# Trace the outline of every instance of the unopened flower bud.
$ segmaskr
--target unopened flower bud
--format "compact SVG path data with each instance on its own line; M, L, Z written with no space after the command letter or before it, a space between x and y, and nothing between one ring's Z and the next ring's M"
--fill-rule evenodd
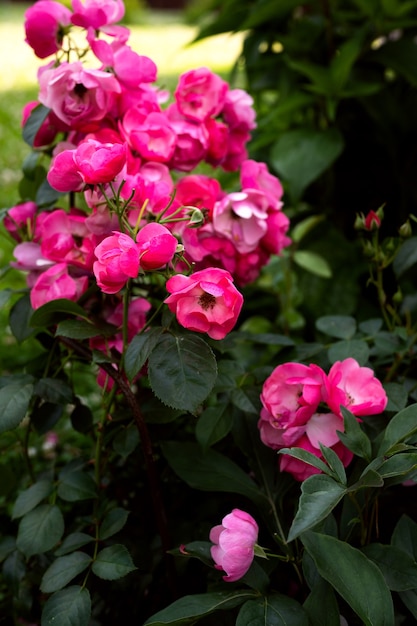
M369 231L376 230L381 226L381 219L377 212L370 210L364 219L364 228Z
M404 238L408 238L412 236L412 228L409 220L407 218L407 221L402 224L399 229L399 235Z
M203 225L205 220L205 217L204 212L199 209L195 207L194 206L192 210L190 213L190 220L188 224L188 227L193 228L197 228Z

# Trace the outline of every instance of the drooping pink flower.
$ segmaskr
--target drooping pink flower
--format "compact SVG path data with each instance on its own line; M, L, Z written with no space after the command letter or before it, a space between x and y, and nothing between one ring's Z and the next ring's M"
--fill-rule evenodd
M25 12L25 29L26 37L25 41L32 47L36 56L40 58L45 58L59 51L62 45L63 31L71 22L71 11L66 7L60 3L52 0L39 0Z
M205 67L201 67L184 73L180 76L178 85L174 94L180 113L190 120L198 122L203 122L210 116L214 117L219 114L223 107L228 89L228 85L225 81Z
M258 538L259 529L257 523L251 515L239 509L233 509L232 512L225 516L222 520L222 524L212 528L209 535L210 541L214 544L211 548L211 555L215 563L216 569L223 570L227 574L222 578L227 582L233 582L238 580L246 574L250 567L254 558L254 548Z
M139 248L133 239L124 233L115 232L112 236L106 238L96 247L95 252L97 260L93 265L93 270L98 285L104 293L112 294L116 293L122 289L129 278L133 278L138 275L139 267Z
M13 238L17 241L22 241L22 235L26 235L33 236L34 229L35 217L37 210L37 204L31 201L27 201L16 205L8 210L3 223L6 229Z
M58 263L48 269L39 276L32 288L30 293L30 297L32 308L36 309L52 300L64 298L75 301L85 292L88 286L88 276L72 277L68 271L68 267L66 263Z
M177 247L178 241L166 227L158 223L149 223L140 229L136 238L136 242L139 248L140 260L140 266L143 270L148 271L159 269L171 261L175 253Z
M102 27L119 22L124 15L125 9L123 0L83 0L72 0L72 6L74 13L71 19L73 24L87 29L91 27L96 30Z
M178 274L170 278L167 282L166 287L170 295L165 301L169 308L176 316L179 323L186 328L197 332L206 333L213 339L219 340L224 338L234 327L243 304L243 295L234 287L232 275L225 270L217 268L207 268L188 276Z
M99 70L85 68L81 61L71 63L64 62L56 68L51 64L39 72L39 82L40 88L39 101L54 112L57 117L72 129L81 130L88 132L98 128L98 122L104 119L111 107L115 101L115 95L121 91L120 85L115 76L111 73Z
M84 182L84 183L93 185L111 182L122 169L126 162L126 145L118 143L101 143L93 139L89 139L79 144L74 153L74 160Z
M340 414L340 405L345 407L356 416L361 416L372 415L380 413L384 410L387 404L387 395L380 382L375 376L373 370L367 367L361 367L355 359L351 358L334 363L327 375L325 400L334 413Z

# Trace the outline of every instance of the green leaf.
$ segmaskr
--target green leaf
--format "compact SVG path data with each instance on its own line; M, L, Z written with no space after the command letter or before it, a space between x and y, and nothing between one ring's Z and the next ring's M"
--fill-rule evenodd
M178 476L193 488L205 491L214 491L238 493L246 496L256 503L265 498L262 493L246 472L242 470L239 466L225 456L211 449L204 451L197 445L193 443L169 442L163 442L161 445L163 453L169 464Z
M374 543L366 546L362 549L363 553L379 567L389 588L394 591L404 591L413 589L417 589L417 565L413 558L396 546Z
M291 232L291 238L293 242L298 243L312 230L321 222L326 219L324 213L323 214L310 216L304 219L295 225Z
M394 622L394 614L391 594L378 567L359 550L333 537L310 531L301 535L301 540L309 554L313 559L320 575L329 582L362 620L365 626L392 626Z
M84 405L80 402L77 402L74 408L71 412L70 417L72 427L77 431L82 433L86 433L92 428L93 424L93 414L91 410L88 406Z
M12 519L16 519L24 515L33 509L44 499L49 496L52 490L52 485L51 481L45 479L37 482L32 485L27 489L19 494L14 504L12 514Z
M182 547L172 550L170 550L169 553L175 556L180 556L190 558L197 558L205 564L211 567L213 566L213 561L210 550L213 545L211 542L205 541L194 541L181 546Z
M64 194L58 191L51 186L46 178L44 178L38 188L36 192L35 199L36 204L40 207L47 207L52 205L60 199Z
M404 604L413 616L417 619L417 591L413 590L408 590L410 591L399 592L399 596Z
M371 447L371 443L369 439L362 429L356 417L342 405L341 412L344 419L344 432L338 432L339 439L347 448L356 455L370 462L372 452Z
M385 433L378 452L378 456L383 456L389 454L390 449L400 442L407 442L417 431L417 404L413 404L400 411L391 419L386 428Z
M417 452L411 452L409 453L406 452L397 454L384 461L378 469L378 474L384 479L400 476L403 481L405 476L417 468Z
M302 448L281 448L277 453L281 455L284 454L300 460L320 470L320 472L324 472L324 473L334 477L333 472L322 459L310 452Z
M74 398L72 390L65 382L59 379L51 378L42 378L37 383L34 390L34 394L40 397L44 400L56 404L65 404L72 403Z
M33 146L35 137L40 128L48 115L50 111L50 109L39 103L31 112L23 127L22 136L25 142L29 144L32 148Z
M116 436L113 441L113 449L125 459L133 452L139 443L139 437L138 430L135 424L131 424L126 427L122 429Z
M66 501L72 502L89 499L97 497L97 491L96 484L91 475L81 471L72 471L65 473L61 472L59 477L58 490L58 496Z
M66 299L57 299L46 303L34 311L30 319L30 325L34 327L47 327L56 324L68 315L72 315L86 319L88 322L88 318L84 309L74 302Z
M321 578L319 578L303 605L303 607L309 618L311 626L340 626L340 614L336 598L333 589L329 583Z
M410 268L417 263L417 237L411 237L403 242L393 261L393 268L397 278L400 278L402 274Z
M326 260L322 256L315 252L308 250L296 250L293 255L293 259L296 264L303 269L313 274L322 278L332 278L332 271L330 266Z
M131 380L137 375L148 359L150 354L156 345L162 332L162 328L151 328L150 330L144 333L136 335L129 344L125 353L124 363L126 375Z
M327 170L342 152L344 143L341 135L337 129L330 129L323 131L318 131L304 128L304 129L291 130L282 134L273 146L271 154L271 162L274 169L287 182L290 195L293 202L298 202L305 188Z
M193 623L202 617L219 610L226 610L234 608L240 605L244 602L257 596L256 592L249 590L240 590L229 592L215 592L185 596L176 601L161 611L155 614L147 620L143 626L179 626L188 622Z
M225 437L231 430L233 423L233 413L228 402L224 402L207 408L203 412L198 419L195 432L197 440L203 448L208 448Z
M203 339L195 335L175 336L168 334L163 334L159 339L157 344L149 356L148 366L149 380L152 389L156 396L165 404L174 408L188 411L192 413L197 409L206 398L214 386L217 374L216 360L211 349Z
M393 411L398 412L405 408L408 400L408 395L407 390L403 384L402 384L392 382L383 384L383 385L388 397L388 403L386 409L388 411Z
M343 497L346 492L346 488L338 483L330 477L325 475L313 475L306 479L301 486L301 494L299 502L299 506L288 535L288 541L292 541L307 530L313 527L326 518Z
M10 327L14 336L18 342L22 342L35 332L34 331L29 324L33 311L31 305L29 296L25 295L14 304L10 312L9 321Z
M14 550L5 560L3 564L2 571L5 584L12 589L14 594L18 595L21 582L26 574L26 565L22 553L18 550Z
M330 448L325 446L320 443L320 450L325 461L329 467L332 471L333 477L340 483L346 487L346 474L345 469L342 462L334 450Z
M127 519L129 515L129 511L119 507L117 507L109 511L105 516L100 526L99 535L99 539L102 540L107 539L112 536L118 532L123 528L126 523Z
M348 340L340 341L331 345L328 351L328 356L330 363L334 363L338 361L342 361L348 358L354 358L362 367L366 364L369 358L370 353L370 349L368 345L365 341L352 339L354 340Z
M41 554L53 548L60 540L64 531L64 521L63 516L58 506L45 504L39 506L25 515L20 521L17 538L17 546L28 558L33 555L37 554Z
M94 541L94 537L82 532L75 532L70 534L65 538L60 546L54 553L57 556L63 556L74 551L83 546L93 541Z
M308 617L298 602L291 598L280 594L275 594L256 600L251 600L245 603L240 610L236 622L236 626L308 626Z
M400 74L412 85L417 86L417 49L413 40L405 37L401 37L396 41L389 41L382 46L370 56L372 60L382 64Z
M414 561L417 561L417 523L411 519L406 515L402 515L395 527L391 539L391 544L405 552L412 557Z
M69 320L65 320L59 323L56 330L55 335L81 340L99 336L104 334L102 330L98 328L91 323L84 320L75 320L71 319ZM112 335L114 332L116 327L113 327Z
M328 336L338 338L338 339L349 340L355 335L357 326L356 325L356 319L350 316L334 315L330 315L326 316L323 316L317 319L315 325L318 330Z
M97 577L107 580L115 580L123 577L129 573L137 569L134 565L131 557L126 547L121 544L115 544L100 551L93 563L92 570Z
M64 411L64 405L47 402L43 402L39 405L37 402L31 413L31 421L38 434L42 435L53 429L58 421L61 417Z
M48 568L45 572L41 581L40 588L43 593L53 593L63 588L78 575L86 569L91 562L91 557L79 550L65 556L58 557Z
M26 415L33 392L33 383L23 385L15 383L0 388L0 434L17 427Z
M43 609L41 621L41 626L80 626L88 626L91 615L91 601L89 591L85 588L74 585L53 594L47 601Z

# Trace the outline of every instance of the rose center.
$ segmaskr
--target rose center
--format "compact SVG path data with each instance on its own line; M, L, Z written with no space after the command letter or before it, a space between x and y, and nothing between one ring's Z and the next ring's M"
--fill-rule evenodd
M81 83L77 83L74 88L74 92L77 96L82 98L83 95L87 92L87 88Z
M198 298L198 302L200 306L201 306L203 310L213 309L215 305L216 301L216 298L212 295L208 293L205 292Z

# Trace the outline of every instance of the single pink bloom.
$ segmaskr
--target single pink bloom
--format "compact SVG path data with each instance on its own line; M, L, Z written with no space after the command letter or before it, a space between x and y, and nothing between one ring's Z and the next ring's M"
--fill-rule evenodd
M73 191L81 191L83 184L83 179L74 158L75 153L75 149L71 149L69 150L64 150L56 154L53 159L49 170L47 174L47 179L50 185L59 192L65 193Z
M232 129L238 127L246 130L250 130L256 127L255 119L256 115L253 105L253 99L246 91L239 89L232 89L227 92L224 105L222 112L222 116L225 123Z
M130 146L139 153L142 158L149 161L160 162L168 162L174 153L177 137L175 132L170 122L164 113L160 112L151 112L144 117L134 110L127 112L123 120L123 126Z
M6 229L13 238L17 241L22 241L22 235L29 234L33 236L34 226L37 209L37 204L31 201L26 201L28 202L21 203L12 207L8 210L3 223Z
M53 262L45 257L42 253L41 246L37 243L31 241L29 242L23 242L18 244L14 249L13 253L17 261L10 262L10 265L15 268L23 271L42 270L54 264Z
M386 393L381 383L375 376L373 370L367 367L361 367L355 359L349 357L343 361L339 361L333 364L328 374L325 389L325 400L333 412L340 415L340 405L345 407L356 416L364 416L378 414L384 411L388 401Z
M174 94L180 113L190 120L198 122L203 122L209 117L218 115L222 109L225 101L226 94L229 88L225 81L205 67L202 67L197 69L186 72L180 76L179 82Z
M132 238L123 233L115 232L112 236L106 238L96 247L95 252L97 260L93 265L93 269L98 285L104 293L112 294L116 293L122 289L129 278L133 278L137 276L139 271L139 248Z
M243 304L243 295L234 287L232 275L225 270L217 268L207 268L188 276L180 274L174 276L167 281L166 288L171 295L164 301L176 316L179 323L190 330L208 334L212 339L221 340L232 330L235 325Z
M259 162L252 160L247 160L242 163L240 174L240 180L242 189L257 189L262 191L267 195L269 203L275 210L282 207L281 199L283 195L283 187L279 179L270 173L265 163Z
M148 223L137 233L136 242L139 248L140 258L140 266L143 270L148 271L159 269L171 261L175 253L177 247L178 241L166 227L157 223Z
M52 300L63 298L75 301L85 292L88 286L88 276L83 276L75 278L69 275L66 263L58 263L48 269L39 276L32 288L30 294L31 306L35 309Z
M234 508L231 512L222 519L222 524L212 528L209 535L210 541L214 544L211 548L211 555L215 563L216 569L223 570L227 574L222 579L228 582L233 582L238 580L246 574L250 567L254 558L254 548L258 538L259 527L253 517L244 511Z
M74 13L71 19L73 24L87 29L91 27L96 30L108 25L117 23L123 18L125 10L124 4L122 0L84 0L84 3L80 0L72 0L72 6Z
M93 139L89 139L79 144L74 153L74 161L85 184L95 185L107 183L113 181L118 173L122 170L126 162L126 145L118 143L107 143L103 144Z
M63 29L71 23L71 11L61 4L52 0L39 0L25 12L25 29L26 37L25 41L32 47L37 57L41 58L45 58L57 52L61 49L63 36Z

